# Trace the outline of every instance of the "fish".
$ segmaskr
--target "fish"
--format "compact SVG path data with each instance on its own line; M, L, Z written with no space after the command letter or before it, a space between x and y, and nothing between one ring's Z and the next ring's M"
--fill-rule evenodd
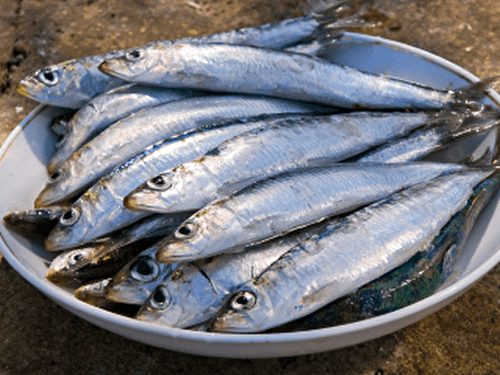
M84 105L66 124L64 128L63 137L56 143L56 152L52 155L47 168L49 173L53 173L80 147L115 122L141 109L166 103L172 101L189 97L194 96L195 92L188 90L162 89L137 85L126 85L97 96Z
M310 230L306 233L296 233L261 244L247 247L234 254L225 254L194 262L181 263L175 270L162 279L156 279L156 287L143 302L141 307L134 317L139 320L172 327L186 328L206 321L212 318L232 294L234 290L247 281L258 275L282 255L298 243L300 239L309 234Z
M443 90L383 75L367 73L348 66L337 65L324 59L302 54L243 45L175 43L170 45L148 46L131 50L122 56L107 59L99 65L99 69L104 73L126 81L171 88L186 88L240 94L264 95L316 103L341 108L361 110L388 109L396 110L411 109L436 109L465 106L472 92L486 96L484 89L485 81L455 90L449 89Z
M11 229L16 231L26 236L38 235L41 239L49 234L65 211L67 210L67 206L49 206L44 208L34 209L30 209L22 211L15 211L5 215L3 219L5 224Z
M459 165L439 163L397 163L377 164L355 163L350 164L341 163L317 168L307 168L286 173L259 182L224 198L215 201L205 206L187 219L168 237L156 243L159 248L155 258L161 262L181 262L197 260L223 253L236 251L247 245L267 240L320 221L326 218L347 213L391 195L400 190L444 174L454 173L465 168Z
M474 114L468 114L463 117L457 117L457 123L453 124L451 120L449 121L437 123L429 127L415 130L407 136L398 138L391 140L384 144L371 149L346 161L348 162L369 163L399 163L422 160L445 148L450 147L464 141L483 135L488 132L496 131L499 123L498 110L487 110L486 113ZM465 163L470 165L472 161L469 154L466 160L454 158L448 162ZM445 157L439 160L446 161ZM481 161L476 159L476 163Z
M146 211L131 211L123 206L123 198L143 182L163 171L200 156L223 141L248 130L265 126L265 119L245 122L237 122L225 125L195 130L178 137L159 142L143 151L101 178L93 185L71 206L72 220L59 222L49 234L45 242L45 246L49 251L59 250L76 246L120 229L152 214Z
M57 285L71 285L80 284L112 276L139 253L170 233L184 220L187 215L153 215L105 237L96 239L93 243L64 252L53 259L46 274L46 279Z
M258 181L296 168L331 162L338 162L363 152L370 148L417 128L438 121L431 112L402 113L356 112L322 117L304 117L300 122L276 121L272 126L247 132L224 142L199 158L166 171L143 184L124 198L124 206L131 210L139 210L164 213L197 210L211 202Z
M97 67L108 58L122 56L129 50L118 50L103 54L74 59L50 65L27 76L18 83L16 90L19 94L46 104L57 106L77 109L83 106L94 97L98 95L127 84L127 82L103 73ZM349 10L346 5L342 4L313 14L272 24L268 24L257 27L251 27L195 38L184 38L173 42L175 44L182 43L223 43L246 44L278 49L294 45L326 28L330 30L346 28L349 24L344 22L350 18L356 19L355 9ZM159 47L163 45L170 45L172 42L167 40L154 42L147 44Z
M331 303L312 314L303 318L276 328L273 332L299 331L323 328L354 322L388 313L410 305L431 295L456 271L454 262L461 254L478 216L497 193L500 186L500 173L496 171L482 183L475 187L472 194L464 208L455 214L434 239L426 249L418 253L407 262L372 282L368 283L354 292Z
M426 183L411 187L353 213L320 234L304 241L288 252L257 277L239 288L213 321L210 329L220 332L258 332L270 329L305 316L335 300L351 293L404 263L428 246L446 223L465 206L475 187L494 172L490 169L476 170L447 175Z
M103 292L106 285L110 282L110 278L106 278L78 287L73 293L74 297L79 300L87 303L94 306L107 310L112 308L113 304L111 301L107 300Z
M120 269L111 279L104 289L103 294L108 300L117 303L129 305L142 305L161 281L171 273L175 271L179 264L168 263L161 263L155 260L155 255L158 248L154 245L146 249Z
M322 110L316 106L310 104L271 98L245 96L204 96L179 100L142 110L115 123L90 141L73 154L58 170L51 174L45 187L36 198L34 204L37 208L61 202L66 202L77 197L104 175L150 146L158 142L198 128L218 125L247 118L265 115L291 113L309 113Z

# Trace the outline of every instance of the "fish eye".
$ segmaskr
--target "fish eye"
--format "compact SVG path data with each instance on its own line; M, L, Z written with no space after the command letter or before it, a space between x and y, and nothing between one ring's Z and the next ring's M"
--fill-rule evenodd
M76 265L77 264L84 258L83 254L82 254L78 252L75 253L70 255L69 260L68 258L68 263L72 266Z
M150 298L150 304L152 308L157 309L165 309L169 306L170 302L170 294L168 290L163 286L159 286L153 293Z
M72 207L70 208L64 212L59 221L61 225L66 226L71 226L75 224L78 220L80 216L80 211L77 207Z
M128 51L125 56L127 60L132 61L140 61L144 56L144 51L141 49L133 49L135 50Z
M156 176L151 179L147 182L147 187L153 190L165 190L171 187L172 183L171 178L166 174L162 174L157 176Z
M256 296L254 293L247 291L243 291L238 293L233 297L233 298L230 303L230 307L235 310L244 310L252 308L255 305L256 301Z
M195 223L191 222L186 222L180 226L176 231L174 235L176 238L181 239L185 239L190 237L194 235L198 226Z
M40 71L37 76L38 80L42 83L48 86L52 86L56 85L59 81L59 75L58 68L56 67L49 67Z
M159 268L158 263L154 260L148 257L141 257L132 265L130 274L133 279L142 282L149 282L155 279L159 274Z
M48 183L51 184L55 183L60 180L63 176L63 173L60 171L55 171L54 173L49 176L49 180Z

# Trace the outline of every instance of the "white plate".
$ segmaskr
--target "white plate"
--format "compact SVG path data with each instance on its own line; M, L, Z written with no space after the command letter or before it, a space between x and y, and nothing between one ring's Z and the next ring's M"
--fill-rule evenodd
M500 209L497 195L480 217L461 257L458 261L458 273L433 295L417 303L385 315L346 325L295 333L263 334L226 334L198 332L158 326L115 314L86 304L74 298L71 292L58 287L45 280L48 263L55 256L44 251L41 246L13 233L0 224L1 249L6 259L13 268L49 298L75 314L102 328L143 343L181 352L220 357L266 357L291 356L326 351L359 343L391 333L417 321L434 312L457 298L482 277L500 261L500 230ZM0 217L13 211L31 208L35 198L47 181L46 165L54 150L54 138L48 128L51 119L64 111L58 108L40 106L14 129L0 150ZM450 62L416 48L379 38L348 33L330 56L335 62L356 67L366 71L392 75L440 88L457 88L479 79ZM500 97L491 90L490 97L494 103L500 103Z

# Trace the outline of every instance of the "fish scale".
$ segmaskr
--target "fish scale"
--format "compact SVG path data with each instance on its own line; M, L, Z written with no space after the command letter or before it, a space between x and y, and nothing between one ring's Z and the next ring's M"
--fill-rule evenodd
M273 125L237 136L223 143L200 158L164 172L162 176L169 181L170 186L160 190L149 188L147 183L142 185L125 198L124 204L128 209L161 212L170 212L190 210L197 210L210 202L258 181L289 170L310 165L339 161L360 153L371 147L408 132L435 120L431 113L376 113L361 112L357 113L319 117L305 117L299 122L295 124L277 119Z
M318 103L348 109L437 109L463 104L460 91L440 90L382 75L366 73L350 67L337 65L322 59L302 54L248 46L223 44L198 44L180 43L170 46L139 48L120 57L107 59L99 66L100 70L110 75L127 81L169 88L188 88L219 92L229 92L243 94L257 94Z
M259 276L241 287L225 309L220 312L212 327L216 331L248 332L263 331L307 315L330 302L351 292L400 265L420 251L425 249L454 214L464 207L475 186L492 173L492 170L474 170L441 177L429 183L412 187L354 213L324 231L316 237L309 238L287 253ZM395 225L387 225L388 221Z
M454 173L465 168L459 165L439 163L369 164L334 164L328 167L305 169L283 174L253 185L225 198L212 202L190 217L172 235L157 243L159 249L156 256L159 261L166 262L192 261L222 253L240 250L244 246L285 234L289 232L332 216L343 214L393 194L399 190L444 174Z
M106 59L124 55L129 50L119 50L100 55L96 55L67 61L38 70L21 81L17 86L17 90L20 94L50 105L73 108L80 108L97 95L127 84L126 81L104 74L97 67ZM168 41L158 41L148 44L157 47L169 46L173 44L186 43L223 43L246 44L278 49L284 48L295 45L307 38L319 33L324 29L331 31L340 30L349 25L349 20L355 21L357 17L344 12L345 5L334 6L316 14L257 27L250 27L194 38L183 38L174 42Z
M180 100L145 109L115 123L82 147L53 174L45 187L35 200L35 207L41 207L49 205L76 197L102 176L140 152L145 148L163 140L197 129L264 115L292 113L310 113L323 110L310 104L270 98L247 96L206 96Z

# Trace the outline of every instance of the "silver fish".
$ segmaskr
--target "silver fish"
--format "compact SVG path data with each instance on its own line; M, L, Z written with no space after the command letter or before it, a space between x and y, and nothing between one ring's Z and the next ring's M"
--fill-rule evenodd
M107 74L127 81L173 88L193 88L211 91L267 95L289 99L307 101L344 108L357 109L435 109L465 104L462 90L441 90L385 76L366 73L351 67L336 65L325 60L302 54L247 46L223 44L201 44L177 43L172 45L150 46L131 50L123 56L108 59L99 66L100 70Z
M106 286L111 280L109 277L105 279L99 280L80 287L75 290L73 294L77 299L87 303L94 306L105 309L109 309L114 304L107 299L103 292Z
M473 114L462 117L458 117L433 126L417 130L405 137L397 138L357 156L350 160L362 163L399 163L420 160L444 148L462 141L468 140L477 136L481 136L488 132L493 131L498 127L499 122L497 110L486 114L482 113L478 115ZM453 157L452 162L462 163L464 161Z
M96 96L127 83L122 80L104 74L98 70L98 66L106 59L125 55L126 49L113 52L75 59L48 66L35 72L21 81L16 88L19 93L40 102L61 107L79 108ZM259 46L278 49L293 45L325 29L343 28L350 25L345 23L344 18L352 17L346 10L344 5L328 9L323 12L295 19L287 20L278 23L246 28L197 38L183 38L173 43L228 43ZM171 41L160 41L149 44L154 46L171 45Z
M176 327L189 327L203 322L213 317L232 294L234 290L247 281L257 276L282 255L298 243L300 239L309 233L295 234L260 245L247 248L237 254L225 254L206 260L178 265L177 269L162 280L156 282L157 287L150 295L134 318L153 323Z
M199 128L217 125L240 119L269 114L296 113L308 113L319 109L309 104L270 98L243 96L206 96L179 100L143 110L115 123L82 147L55 172L51 175L46 186L35 200L35 207L41 207L68 200L80 194L101 177L149 146L162 140Z
M340 164L319 168L309 168L279 175L271 179L265 180L207 205L190 217L171 235L157 243L159 249L155 258L162 262L176 262L191 261L223 253L237 251L244 246L281 235L332 216L346 213L391 195L400 190L444 174L460 171L464 168L458 165L437 163L367 164L358 163L349 164Z
M372 281L405 262L418 252L426 248L452 216L464 207L475 186L493 172L489 170L454 174L439 178L432 182L410 188L354 213L317 236L304 241L273 264L257 278L242 286L215 320L212 328L216 331L249 332L262 331L302 317Z
M198 159L181 165L158 176L144 184L124 199L124 205L131 210L147 210L157 212L173 212L199 209L212 201L257 181L302 166L306 166L319 160L338 161L351 157L387 140L406 133L433 120L433 116L426 113L378 113L360 112L344 115L336 115L321 117L304 117L301 122L276 121L273 125L237 136L223 143Z
M28 235L38 234L36 235L46 236L54 227L68 207L64 206L50 206L45 208L35 209L31 209L23 211L17 211L7 214L3 219L6 225L10 228L23 234Z
M168 263L161 263L155 260L157 249L154 245L139 254L139 255L128 263L112 277L103 292L108 300L118 303L134 305L142 305L162 280L177 268L178 264Z
M123 206L123 198L141 184L164 170L171 168L200 156L220 143L236 135L258 127L265 126L266 122L262 121L250 121L245 123L235 123L217 127L197 130L176 138L161 142L153 146L131 159L103 177L84 193L70 208L71 212L70 220L60 220L48 236L45 245L48 250L57 250L76 246L122 228L147 216L152 212L131 211Z
M166 103L172 101L193 96L195 93L190 90L180 90L162 89L137 85L128 85L97 96L87 103L67 122L62 139L58 141L56 151L49 162L48 169L49 173L55 172L77 149L115 122L141 109Z
M83 283L113 275L143 250L151 245L159 239L169 234L185 219L187 215L153 215L105 238L101 238L86 246L65 252L56 257L51 263L45 277L51 282L61 285Z

